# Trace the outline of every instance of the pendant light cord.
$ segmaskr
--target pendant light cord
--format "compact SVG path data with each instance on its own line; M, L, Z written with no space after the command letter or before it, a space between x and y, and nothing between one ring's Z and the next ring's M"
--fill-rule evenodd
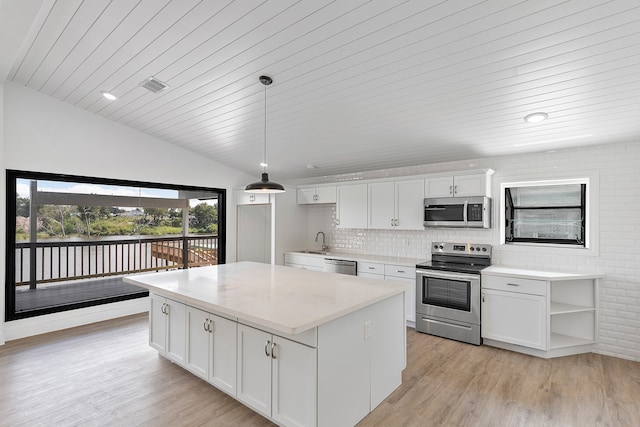
M264 158L263 156L264 160L263 172L267 171L266 170L266 165L268 165L267 160L267 86L265 83L264 88Z

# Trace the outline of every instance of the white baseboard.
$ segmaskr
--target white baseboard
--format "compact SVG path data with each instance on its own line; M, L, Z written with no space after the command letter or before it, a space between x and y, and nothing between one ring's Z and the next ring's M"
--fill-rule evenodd
M149 298L145 297L96 306L39 316L7 322L3 323L3 330L0 330L0 345L4 342L83 325L116 318L148 311L149 307Z

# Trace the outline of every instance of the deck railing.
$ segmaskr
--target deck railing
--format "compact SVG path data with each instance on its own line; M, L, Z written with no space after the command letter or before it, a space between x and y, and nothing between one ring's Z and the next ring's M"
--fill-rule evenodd
M218 242L218 235L199 235L197 236L123 239L117 240L28 242L16 243L16 257L15 280L16 286L28 286L34 290L39 284L80 279L103 277L149 271L156 271L194 266L217 264Z

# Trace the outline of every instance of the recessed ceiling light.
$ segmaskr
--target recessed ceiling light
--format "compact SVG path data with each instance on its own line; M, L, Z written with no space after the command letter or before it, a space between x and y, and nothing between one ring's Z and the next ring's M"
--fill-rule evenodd
M524 120L529 123L535 123L543 121L548 118L548 114L544 112L536 112L529 114L524 117Z
M113 101L117 99L117 97L111 93L106 91L101 91L102 94L104 98L109 99L107 100Z
M267 167L268 165L267 163L263 162L261 162L260 165L262 167Z

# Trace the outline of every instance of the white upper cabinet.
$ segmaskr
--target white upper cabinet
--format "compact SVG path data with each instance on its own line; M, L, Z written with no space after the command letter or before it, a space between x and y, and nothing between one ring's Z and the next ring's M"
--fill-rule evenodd
M337 193L336 186L322 186L318 187L308 187L298 188L297 193L297 204L313 204L332 203L336 203L337 197Z
M367 228L368 218L367 212L368 204L368 188L367 184L357 184L353 185L337 186L336 224L338 228Z
M266 204L270 203L270 196L271 195L267 194L247 193L242 190L236 191L236 196L237 204L243 205L252 204Z
M491 169L486 172L476 174L428 177L425 180L425 197L457 197L480 196L491 196L491 183L490 178L493 172Z
M419 179L381 182L368 184L368 198L369 204L368 211L369 217L368 228L373 229L423 230L423 224L422 216L424 192L424 179Z

